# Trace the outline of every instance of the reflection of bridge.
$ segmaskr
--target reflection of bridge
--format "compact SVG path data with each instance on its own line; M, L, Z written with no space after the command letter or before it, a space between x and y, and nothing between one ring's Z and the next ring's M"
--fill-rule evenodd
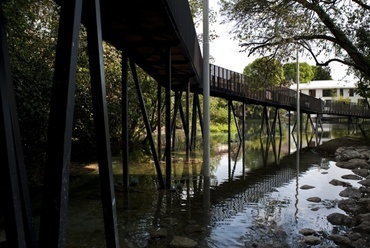
M104 1L94 0L88 1L72 0L55 2L62 4L53 83L53 90L49 121L48 144L46 153L45 188L43 199L43 209L40 220L39 247L64 247L68 203L69 173L73 120L75 87L80 23L85 25L87 32L95 127L98 146L99 170L107 247L119 247L115 197L111 164L111 156L105 92L105 81L102 43L103 39L122 51L122 68L123 120L128 119L127 106L127 58L129 60L156 168L160 186L169 188L171 184L171 134L174 126L176 114L179 110L183 122L187 141L189 140L189 127L192 127L191 137L195 137L196 115L201 118L198 94L202 92L202 59L195 30L187 0L166 0ZM6 224L6 242L8 247L36 247L36 229L33 224L31 207L15 103L3 17L1 16L0 27L1 37L0 72L1 129L1 155L2 161L0 169L1 202ZM211 94L232 101L238 101L244 104L257 104L290 110L295 110L295 92L284 88L271 88L258 91L251 90L247 81L239 74L211 65ZM140 66L158 82L158 91L164 86L166 93L166 183L164 183L159 163L160 149L156 149L139 82L136 71L135 65ZM322 113L321 101L301 94L301 108L304 113ZM127 187L128 166L127 134L123 138L123 157L125 179L124 183ZM368 112L353 111L352 105L344 115L370 117ZM194 92L193 111L191 126L189 115L189 91ZM180 99L184 90L187 100L185 114L182 108ZM171 91L175 92L175 109L173 117L171 112ZM343 106L336 109L333 105L330 114L342 114ZM128 132L127 122L123 121L124 134ZM191 142L186 142L189 147Z
M312 165L312 158L310 163L300 162L298 170L297 168L295 156L290 156L288 157L284 157L279 163L285 166L280 166L276 164L270 164L252 171L243 177L243 175L233 180L222 183L221 185L214 188L211 193L211 224L214 224L215 222L230 218L243 211L243 210L247 204L258 203L259 199L263 198L266 193L272 192L274 188L277 188L297 178L297 175L308 170Z

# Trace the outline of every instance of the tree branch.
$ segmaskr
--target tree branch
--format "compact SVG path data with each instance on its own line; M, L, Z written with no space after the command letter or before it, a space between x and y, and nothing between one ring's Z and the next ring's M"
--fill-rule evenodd
M370 75L370 66L369 62L364 55L360 53L343 31L338 27L325 10L317 4L313 4L305 0L295 0L296 2L301 4L304 7L315 12L319 18L328 29L332 33L336 40L336 44L337 44L345 50L356 65L356 68L368 75ZM361 0L356 0L359 1Z
M362 2L364 1L361 0L351 0L356 3L363 8L367 10L370 10L370 6Z

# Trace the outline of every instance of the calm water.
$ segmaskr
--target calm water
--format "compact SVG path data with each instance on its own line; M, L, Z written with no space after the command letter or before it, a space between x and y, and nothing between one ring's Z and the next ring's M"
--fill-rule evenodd
M294 152L296 148L294 138L286 135L280 139L268 142L267 137L259 138L259 122L255 127L251 125L247 133L246 152L243 160L239 144L233 142L229 157L226 146L212 142L211 177L210 182L205 182L201 175L202 161L201 154L194 154L188 163L180 152L174 154L173 173L173 186L182 185L175 190L159 190L154 163L130 164L130 178L139 183L128 192L116 191L119 232L121 243L125 242L130 247L168 247L174 236L185 236L198 242L198 247L250 247L254 241L264 244L276 238L285 247L297 247L300 237L299 230L303 228L311 228L321 233L323 236L343 231L327 222L325 217L330 213L343 211L337 208L339 193L344 188L328 184L331 179L339 179L350 171L337 168L334 162L316 155L309 151L300 153L299 166ZM71 179L71 189L68 213L67 247L105 247L104 234L98 175L94 172L83 177ZM347 124L324 125L324 133L319 137L323 142L347 133ZM115 183L121 181L122 168L118 158L114 163ZM152 239L150 233L158 229L167 229L167 237ZM302 147L317 140L309 134L303 136ZM310 203L306 199L314 196L321 197L322 203ZM314 185L315 189L305 190L299 189L304 184ZM356 187L360 186L352 181L344 180ZM0 240L5 236L0 229ZM283 134L289 133L284 126ZM331 245L327 240L323 245ZM39 220L35 217L36 225Z
M139 183L127 193L117 191L117 212L119 225L120 239L131 247L167 247L175 235L188 237L198 242L198 247L250 247L254 241L267 244L273 237L286 247L299 247L298 243L301 236L298 231L303 228L311 228L319 232L324 236L342 231L327 222L326 217L330 213L343 211L337 208L337 201L342 198L338 194L344 188L328 184L331 179L341 179L341 176L351 172L336 167L334 162L309 152L301 152L298 167L295 155L285 156L289 151L287 138L283 138L281 142L277 140L266 149L268 141L257 138L258 142L251 140L246 143L246 155L243 160L236 143L232 147L231 158L222 150L226 147L218 147L219 152L212 154L210 187L205 186L201 173L201 159L196 154L188 164L181 155L175 156L173 167L173 186L181 183L182 188L175 191L158 190L158 184L154 164L131 164L129 176ZM67 238L68 247L105 247L103 226L99 196L97 175L91 174L84 185L71 193ZM327 133L321 136L326 140L331 139L338 130L348 128L344 125L326 125ZM151 239L150 232L158 229L167 229L166 238ZM121 165L118 160L114 162L115 182L120 181ZM322 203L310 203L306 199L314 196L321 197ZM299 189L305 183L317 187L309 190ZM291 143L291 152L295 150L293 137ZM348 181L355 187L360 186L352 181ZM323 245L330 245L329 241L325 241ZM303 146L307 146L307 141L303 141ZM80 180L76 185L82 185ZM307 140L304 135L303 140Z

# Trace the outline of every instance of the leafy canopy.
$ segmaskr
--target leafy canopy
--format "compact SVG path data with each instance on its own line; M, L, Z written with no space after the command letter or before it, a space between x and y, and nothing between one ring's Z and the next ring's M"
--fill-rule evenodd
M331 68L327 66L326 67L318 66L312 66L314 72L314 76L313 80L332 80L331 73Z
M302 83L306 83L313 80L315 73L314 68L307 63L306 62L303 62L299 63L299 82ZM296 83L297 79L297 72L296 74L297 68L297 64L295 63L287 63L289 64L284 64L283 69L284 67L284 75L287 80L292 81Z
M276 60L268 57L263 57L255 60L244 68L243 74L247 76L248 81L254 90L260 90L265 87L277 86L281 85L286 86L296 81L297 77L296 71L297 71L297 63L288 63L283 65ZM299 69L300 73L299 75L300 83L306 83L313 80L331 80L330 67L312 66L305 62L301 62L299 65Z
M283 68L279 61L267 57L263 57L255 60L244 68L243 74L246 75L252 89L257 90L263 89L265 87L269 87L284 84L285 81Z
M235 24L233 34L243 48L251 54L276 57L289 61L298 49L312 56L317 65L326 66L335 61L342 63L357 71L368 80L370 76L370 62L369 55L370 47L369 18L370 4L368 0L354 0L350 1L344 0L221 0L222 7L221 12L229 21Z

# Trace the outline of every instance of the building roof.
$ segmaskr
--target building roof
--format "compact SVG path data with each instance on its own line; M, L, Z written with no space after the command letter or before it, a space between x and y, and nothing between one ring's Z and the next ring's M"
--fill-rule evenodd
M299 88L302 90L307 89L325 89L342 88L352 89L357 87L357 81L351 80L353 81L327 80L315 80L307 83L303 83L299 84ZM290 86L290 89L296 90L298 85L294 84Z

